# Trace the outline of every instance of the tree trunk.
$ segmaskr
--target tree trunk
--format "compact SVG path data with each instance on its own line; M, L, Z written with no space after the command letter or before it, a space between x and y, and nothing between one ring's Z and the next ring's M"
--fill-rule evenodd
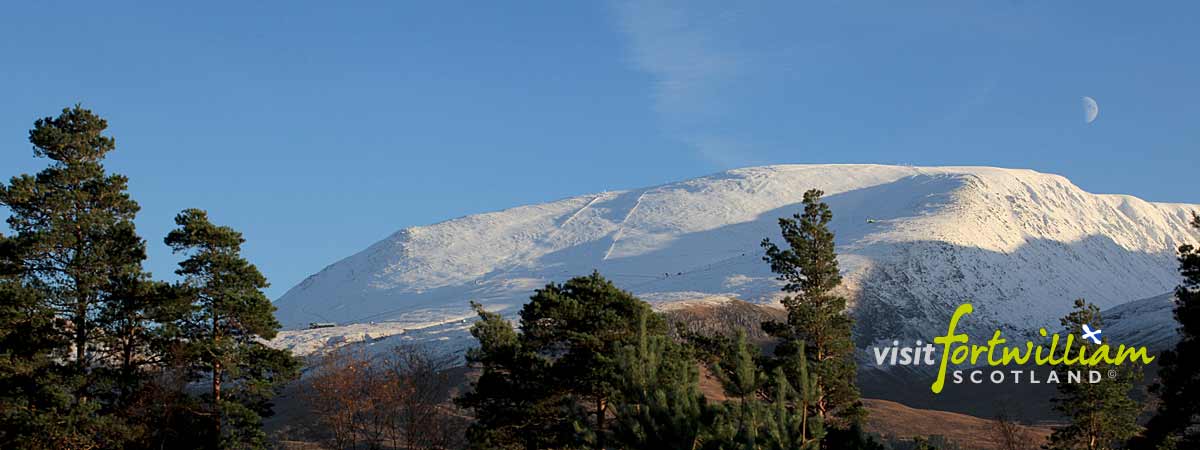
M807 378L802 378L800 381L802 390L801 395L802 396L799 410L798 410L801 415L801 435L802 445L808 442L809 438L807 433L808 417L809 412L808 408L810 405L809 401L811 400L811 390L805 387L809 385Z
M134 357L135 359L132 331L127 332L123 343L121 373L123 377L119 386L120 401L122 406L126 405L132 395L129 384L135 371L134 366Z
M86 370L86 351L85 351L87 339L86 332L86 319L79 315L77 315L77 321L75 334L76 358L76 362L81 372Z
M213 354L212 393L215 418L215 438L219 448L222 430L221 393L222 367L220 359L214 347ZM212 333L213 339L212 343L214 346L219 345L219 319L214 309L212 316Z
M597 396L596 399L597 427L596 449L601 450L605 448L605 427L606 405L603 397Z
M81 373L86 372L86 361L87 357L86 346L88 338L87 333L87 302L80 298L73 317L75 331L74 336L74 340L76 356L76 363Z
M84 376L86 381L86 375L88 370L87 363L87 353L86 349L88 338L87 331L87 302L80 297L79 302L76 306L75 317L75 327L74 339L77 369L80 376ZM85 381L78 388L76 392L76 403L81 404L85 403L89 400L85 388L90 384Z

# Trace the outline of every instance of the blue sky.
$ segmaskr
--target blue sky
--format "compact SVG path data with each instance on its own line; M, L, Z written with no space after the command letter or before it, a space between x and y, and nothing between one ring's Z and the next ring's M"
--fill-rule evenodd
M596 191L653 185L741 166L776 163L877 163L1022 167L1065 175L1090 192L1133 194L1150 200L1198 203L1200 71L1200 5L1193 2L1040 2L1028 1L893 2L870 1L730 2L471 2L198 2L170 7L161 2L9 2L0 8L0 177L39 170L46 162L33 158L25 135L34 120L78 101L109 119L118 146L106 166L131 177L131 191L143 207L137 226L151 245L150 270L165 279L177 261L160 242L180 208L198 207L247 234L247 255L271 278L273 299L304 277L406 226ZM1084 124L1080 97L1096 98L1101 114L1094 124Z

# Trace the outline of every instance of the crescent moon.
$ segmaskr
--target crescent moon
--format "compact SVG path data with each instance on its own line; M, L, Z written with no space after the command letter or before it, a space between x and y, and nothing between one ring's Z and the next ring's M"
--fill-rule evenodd
M1082 97L1085 122L1089 124L1095 121L1099 112L1099 108L1097 102L1093 98L1086 96Z

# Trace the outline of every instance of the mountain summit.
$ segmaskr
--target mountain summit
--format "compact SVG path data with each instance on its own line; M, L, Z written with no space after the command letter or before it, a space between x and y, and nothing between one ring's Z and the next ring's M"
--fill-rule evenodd
M805 190L822 189L835 215L833 224L847 294L860 322L860 343L903 336L927 337L944 333L949 314L963 301L977 305L969 327L1026 331L1039 325L1055 325L1076 298L1085 298L1103 308L1161 294L1178 284L1174 249L1197 240L1187 223L1200 205L1153 203L1129 196L1087 193L1062 176L1022 170L981 167L919 167L872 165L776 165L741 169L653 187L585 195L405 229L307 278L276 301L283 324L294 328L310 322L367 323L373 322L428 323L465 316L472 299L506 314L514 313L536 287L596 270L650 302L734 297L753 302L773 302L781 287L762 260L761 239L779 240L777 218L796 213Z

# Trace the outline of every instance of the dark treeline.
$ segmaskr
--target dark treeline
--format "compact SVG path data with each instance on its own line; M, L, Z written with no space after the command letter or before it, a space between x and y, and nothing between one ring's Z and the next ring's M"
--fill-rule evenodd
M268 283L255 266L240 256L241 233L210 222L203 210L186 209L174 219L178 226L163 242L180 255L178 283L157 282L143 268L147 244L136 232L133 221L140 207L128 194L126 177L107 172L101 162L115 147L114 139L103 134L108 123L87 109L77 106L63 110L61 115L37 120L29 135L35 155L49 160L49 165L35 175L18 175L0 187L0 203L8 209L11 234L0 238L0 448L40 449L143 448L237 448L266 446L261 419L270 414L277 387L298 375L299 363L289 353L264 346L263 339L273 338L279 326L273 315L274 307L261 291Z

